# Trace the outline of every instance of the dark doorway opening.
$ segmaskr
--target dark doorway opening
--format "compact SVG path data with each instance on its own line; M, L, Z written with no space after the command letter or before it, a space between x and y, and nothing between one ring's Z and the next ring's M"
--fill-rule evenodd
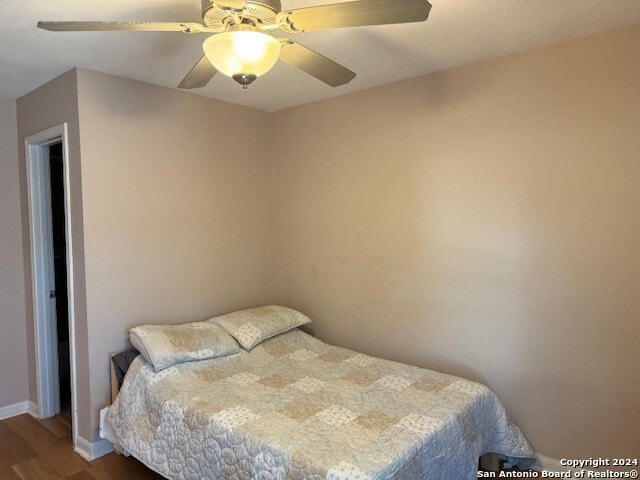
M71 386L68 301L67 282L66 236L65 227L65 207L64 174L62 143L56 143L49 146L52 233L53 245L53 261L55 277L55 304L58 347L58 368L60 404L61 409L60 415L71 424Z

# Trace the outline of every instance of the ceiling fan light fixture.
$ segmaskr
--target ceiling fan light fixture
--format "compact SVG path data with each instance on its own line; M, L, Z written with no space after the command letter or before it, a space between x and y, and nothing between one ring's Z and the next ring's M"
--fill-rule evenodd
M255 78L265 74L274 66L279 57L281 49L281 43L273 37L258 31L250 30L236 30L212 36L205 41L203 47L205 54L213 66L222 73L233 78ZM251 82L238 82L245 85Z
M276 34L276 30L293 33L341 28L421 22L427 19L432 6L429 0L349 0L282 11L281 0L201 0L203 24L191 22L104 22L70 21L38 22L38 27L50 31L128 31L151 32L180 32L184 34L208 33L213 35L203 43L204 53L177 87L183 89L192 89L205 87L218 71L232 78L246 90L248 85L270 70L279 59L330 86L337 87L348 83L357 75L353 71L306 47L287 38L276 38L264 32Z

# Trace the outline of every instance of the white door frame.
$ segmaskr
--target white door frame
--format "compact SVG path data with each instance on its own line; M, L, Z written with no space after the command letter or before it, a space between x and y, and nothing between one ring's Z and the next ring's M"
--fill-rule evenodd
M55 316L54 301L50 297L50 292L54 290L53 275L53 245L51 227L51 211L49 161L49 145L62 142L67 274L68 310L69 334L73 442L76 446L77 430L76 355L73 250L73 243L70 201L71 197L70 176L67 124L64 123L25 138L26 160L31 245L32 283L36 362L38 417L47 418L59 413L59 396L57 342L56 328L52 320Z

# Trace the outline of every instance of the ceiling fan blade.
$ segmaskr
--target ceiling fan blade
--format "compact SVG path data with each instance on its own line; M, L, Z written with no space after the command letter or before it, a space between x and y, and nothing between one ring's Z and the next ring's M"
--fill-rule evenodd
M212 3L216 5L219 9L227 10L242 11L247 5L245 0L212 0Z
M186 22L182 23L176 22L135 22L131 23L127 22L64 22L38 22L38 28L51 31L137 31L170 32L197 33L206 31L206 27L198 23Z
M179 84L178 88L185 89L190 89L205 87L217 72L206 56L203 56L195 65Z
M302 45L281 37L279 40L282 44L282 48L279 59L318 79L331 86L336 87L350 82L356 75L355 73L342 66L318 53L313 51Z
M323 5L284 12L280 14L285 16L283 23L289 26L293 32L311 31L358 26L391 24L426 21L432 5L426 0L359 0L342 3Z

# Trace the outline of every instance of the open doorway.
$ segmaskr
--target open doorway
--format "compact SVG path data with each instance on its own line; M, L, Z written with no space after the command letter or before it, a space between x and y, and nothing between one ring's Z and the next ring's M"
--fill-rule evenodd
M62 142L49 145L49 161L51 208L51 225L53 248L54 290L57 343L59 412L65 422L71 425L71 384L68 311L67 272L65 220L64 167L63 163Z
M37 415L43 419L57 416L72 427L72 444L76 445L77 404L76 399L74 291L70 194L67 129L64 124L25 138L27 167L31 248L34 326L36 353L37 393Z

